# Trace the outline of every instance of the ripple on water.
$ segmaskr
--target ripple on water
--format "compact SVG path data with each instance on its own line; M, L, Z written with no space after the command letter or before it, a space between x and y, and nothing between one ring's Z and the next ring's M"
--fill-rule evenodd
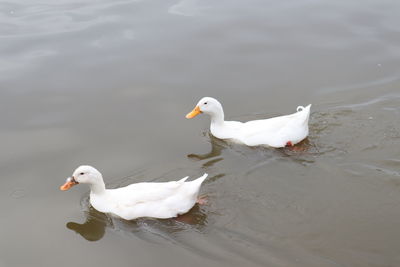
M398 144L398 109L395 105L399 100L388 97L380 97L379 101L369 99L362 105L346 105L339 103L319 108L317 104L310 121L310 136L295 148L272 149L261 147L251 148L216 139L205 130L202 138L210 144L209 153L189 153L184 161L185 168L172 170L160 175L149 174L151 168L143 168L124 178L112 180L111 188L146 180L151 176L153 181L159 181L195 169L211 173L202 190L210 197L210 205L196 206L181 220L140 219L132 221L126 221L99 213L90 207L87 195L81 200L86 222L82 224L71 222L66 226L91 241L100 240L107 231L160 244L169 243L195 254L219 261L252 265L311 266L337 266L330 251L337 249L325 240L337 240L331 228L342 223L347 225L346 212L368 216L367 209L357 197L362 197L369 192L380 191L391 194L399 190L399 173L397 169L398 157L389 154L394 151L393 144ZM395 207L396 200L375 204L387 208ZM349 204L348 209L342 207L347 199ZM383 123L383 117L394 123ZM361 190L353 192L354 188Z

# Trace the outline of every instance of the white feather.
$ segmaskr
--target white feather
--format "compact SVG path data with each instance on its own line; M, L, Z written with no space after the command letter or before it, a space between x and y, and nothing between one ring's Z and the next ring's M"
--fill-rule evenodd
M188 176L177 181L153 183L148 182L138 183L115 189L106 189L104 183L101 173L91 166L81 166L74 171L73 178L80 183L86 183L91 186L90 199L91 204L97 211L113 214L127 220L131 220L141 217L168 218L174 217L187 212L195 205L201 185L208 175L206 174L195 180L187 182Z
M290 141L293 145L300 142L308 136L309 130L308 124L310 113L311 104L305 107L301 106L297 107L297 112L293 113L293 114L266 119L249 121L244 123L236 121L225 121L222 106L216 99L209 97L205 97L198 102L197 106L200 111L211 116L210 132L216 137L222 139L228 139L251 146L263 145L273 147L284 147Z

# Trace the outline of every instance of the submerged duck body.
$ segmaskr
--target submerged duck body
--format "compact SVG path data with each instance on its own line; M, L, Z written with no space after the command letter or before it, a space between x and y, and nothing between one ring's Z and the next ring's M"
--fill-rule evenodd
M65 184L60 187L61 190L67 190L73 186L80 183L85 183L90 185L90 203L98 211L112 214L127 220L132 220L141 217L148 217L165 219L168 218L176 217L189 211L196 203L201 185L206 178L207 173L195 180L187 182L188 176L178 181L174 181L161 183L138 183L115 189L106 189L101 172L90 166L80 166L74 172L72 177L68 178Z
M263 145L277 148L294 145L302 141L308 136L309 130L308 124L310 112L311 104L305 107L299 106L296 112L292 114L260 120L255 120L246 122L232 121L225 121L223 108L219 101L210 97L203 97L192 111L186 115L186 118L192 118L201 113L208 114L211 118L210 132L219 139L230 139L236 142L251 146L258 146Z

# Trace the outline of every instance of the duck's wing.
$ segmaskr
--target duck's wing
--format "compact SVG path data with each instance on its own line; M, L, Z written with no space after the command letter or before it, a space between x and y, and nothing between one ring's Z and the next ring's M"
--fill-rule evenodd
M125 187L116 189L110 190L111 196L118 202L120 206L128 207L136 205L140 203L151 202L155 202L163 200L177 193L181 188L188 177L186 177L178 181L175 181L159 183L146 183L148 182L132 184Z
M159 183L142 183L130 185L124 188L116 189L111 193L114 195L115 206L113 207L111 212L125 219L129 220L141 217L168 218L175 217L190 210L193 206L195 204L199 189L201 184L207 176L207 173L201 177L191 182L185 182L187 177L175 182Z
M298 112L288 115L281 116L263 120L255 120L244 123L241 129L240 135L242 140L245 144L250 146L261 145L266 145L274 147L284 147L288 141L295 142L299 142L298 138L302 139L304 135L308 135L308 121L311 104L305 108L301 107L298 108Z

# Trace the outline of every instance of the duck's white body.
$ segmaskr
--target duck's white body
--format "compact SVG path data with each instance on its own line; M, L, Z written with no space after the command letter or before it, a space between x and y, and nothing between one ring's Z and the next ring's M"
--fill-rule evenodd
M256 146L263 145L277 148L297 144L308 136L309 130L308 124L310 112L311 104L305 107L298 107L297 112L289 115L282 116L261 120L255 120L246 122L232 121L225 121L222 106L215 98L206 97L199 101L199 102L194 110L186 116L191 118L203 112L211 116L210 132L216 137L222 139L230 139L236 142L242 143L249 146Z
M231 139L249 146L255 146L264 145L277 148L286 146L289 142L294 145L298 143L307 137L309 132L308 123L311 104L304 108L300 107L298 112L288 115L261 120L255 120L246 122L232 121L224 121L221 123L211 121L210 130L215 137L222 139Z
M174 181L163 183L142 183L132 184L125 187L114 189L107 189L102 193L91 191L90 196L90 202L93 207L100 212L111 213L116 215L124 219L129 220L141 217L171 218L187 212L195 205L201 185L207 176L206 174L201 177L193 181L185 182L188 176L178 181Z
M100 172L89 166L81 166L74 172L73 179L79 183L87 183L91 186L90 199L91 205L98 211L115 215L127 220L131 220L141 217L166 218L171 218L187 212L196 204L197 199L202 182L206 179L207 174L193 181L186 182L187 177L180 180L162 183L138 183L115 189L106 189ZM89 176L88 180L85 176Z

